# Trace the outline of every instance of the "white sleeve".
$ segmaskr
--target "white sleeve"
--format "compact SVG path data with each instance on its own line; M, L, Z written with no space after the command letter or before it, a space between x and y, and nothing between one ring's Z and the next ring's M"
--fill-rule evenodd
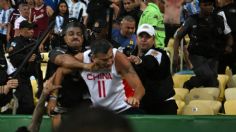
M82 16L88 16L87 11L87 6L83 3L81 1L81 8L83 9L83 13Z
M19 24L20 26L19 19L16 19L14 23L14 29L19 29Z
M218 15L222 16L224 19L224 23L225 29L224 30L224 34L228 34L232 31L231 30L228 24L227 25L227 20L224 12L223 11L219 11L221 12L218 12Z

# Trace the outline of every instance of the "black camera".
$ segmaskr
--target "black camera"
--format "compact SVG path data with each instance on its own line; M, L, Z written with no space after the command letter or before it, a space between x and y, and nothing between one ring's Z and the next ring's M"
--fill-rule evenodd
M119 51L126 55L128 57L132 54L133 50L132 48L128 47L119 47L118 50Z

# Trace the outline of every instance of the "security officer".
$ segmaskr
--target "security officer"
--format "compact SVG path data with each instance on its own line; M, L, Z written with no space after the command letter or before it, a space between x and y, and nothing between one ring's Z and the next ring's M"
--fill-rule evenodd
M233 37L234 41L234 43L232 47L232 53L228 54L223 54L225 55L220 56L219 67L218 73L220 74L224 74L225 72L226 66L229 66L232 71L233 74L236 74L236 41L236 5L235 1L229 0L218 0L218 5L221 9L221 11L223 11L225 15L226 20L228 24L231 29L232 32L231 33Z
M58 93L54 91L54 92L50 97L48 107L48 114L51 115L56 112L58 112L58 108L63 108L60 110L64 110L69 111L72 109L86 105L90 105L90 99L84 99L84 95L89 92L86 84L82 78L78 78L80 75L79 71L77 71L73 73L66 76L65 77L62 82L62 88L58 90ZM84 46L85 38L84 32L85 30L83 25L78 22L70 22L65 26L63 30L64 40L66 44L65 47L59 47L54 50L50 51L49 57L48 68L46 78L49 78L56 70L58 66L66 66L67 54L74 55L85 50ZM53 125L55 129L59 124L54 124L54 120L56 122L61 120L60 114L56 113L59 115L54 116L53 119ZM58 107L55 106L57 105Z
M165 1L163 0L149 0L149 2L146 8L142 14L139 21L139 26L146 23L152 25L155 29L156 33L155 38L155 47L160 48L164 48L165 46L165 32L164 19L163 15L164 11L164 7Z
M37 62L37 53L34 53L29 59L20 72L18 77L19 81L19 87L16 91L15 94L19 101L19 108L17 109L17 113L20 114L32 114L32 113L34 109L34 104L33 100L32 87L30 79L30 76L34 76L38 79L38 84L43 84L39 82L42 82L42 73L40 69L40 63ZM15 68L19 68L19 67L31 49L26 47L30 45L31 44L35 43L35 41L31 39L33 35L33 28L36 26L32 23L30 23L26 20L25 20L20 23L20 36L15 37L11 43L11 47L9 48L10 54L8 55L12 55L10 59L11 62ZM42 89L42 85L38 85L40 86L38 87ZM19 52L17 51L22 50ZM14 54L14 55L11 54L15 53Z
M175 101L173 97L175 94L173 87L173 82L172 77L170 71L170 61L165 51L159 48L154 48L155 38L155 31L153 27L149 24L142 24L137 31L137 46L135 50L129 58L129 59L133 64L135 70L138 74L144 86L145 90L145 94L141 101L140 108L144 110L147 114L170 115L177 115L177 106Z
M185 82L184 87L190 89L194 87L198 87L202 86L207 87L218 87L217 73L218 65L218 57L224 52L230 53L232 50L231 46L233 42L232 37L230 33L231 31L227 24L224 21L223 17L213 13L214 6L214 0L199 0L200 8L200 12L198 15L194 15L188 18L180 28L177 33L174 43L174 64L178 64L178 49L180 42L181 38L182 38L188 33L190 37L190 43L188 48L190 60L193 66L193 70L196 76L194 76L189 80ZM221 41L224 36L226 39L226 44L222 43Z

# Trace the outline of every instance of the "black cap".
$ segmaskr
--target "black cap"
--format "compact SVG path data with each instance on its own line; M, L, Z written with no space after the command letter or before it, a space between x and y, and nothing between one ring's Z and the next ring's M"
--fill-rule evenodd
M38 26L34 23L31 23L26 20L25 20L20 23L20 27L18 28L27 28L32 29Z

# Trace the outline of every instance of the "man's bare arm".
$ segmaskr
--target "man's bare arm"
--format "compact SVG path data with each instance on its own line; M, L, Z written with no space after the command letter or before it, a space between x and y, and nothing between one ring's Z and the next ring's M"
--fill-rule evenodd
M51 62L57 65L65 68L74 69L78 69L91 70L93 66L94 65L92 63L88 63L90 64L83 63L83 53L79 53L74 56L67 54L63 54L57 55L54 59L50 60L53 61Z
M52 78L51 78L45 82L44 85L43 91L41 95L37 105L36 106L33 113L31 124L28 126L28 130L31 132L38 132L40 128L41 123L44 112L44 105L46 101L47 97L50 93L51 91L56 90L62 86L57 85L59 86L57 86L52 84Z
M232 47L234 42L233 41L233 37L231 33L227 34L226 37L227 41L226 42L225 53L231 53L232 51Z
M125 55L119 52L118 51L115 57L115 63L117 71L121 74L122 78L126 80L131 87L135 89L134 96L132 96L136 98L140 101L144 95L145 94L145 90L143 84L142 84L140 79L134 69L129 61Z
M51 77L53 81L53 84L56 85L61 85L61 83L65 75L71 73L72 71L72 70L61 67L59 67L52 77ZM50 117L52 111L53 111L56 106L57 102L58 89L56 89L51 92L47 108L47 112Z
M173 62L175 66L178 66L179 60L179 50L180 42L182 38L180 35L181 31L182 33L183 31L184 30L182 26L177 30L176 36L174 38L174 47L173 45L174 49Z

